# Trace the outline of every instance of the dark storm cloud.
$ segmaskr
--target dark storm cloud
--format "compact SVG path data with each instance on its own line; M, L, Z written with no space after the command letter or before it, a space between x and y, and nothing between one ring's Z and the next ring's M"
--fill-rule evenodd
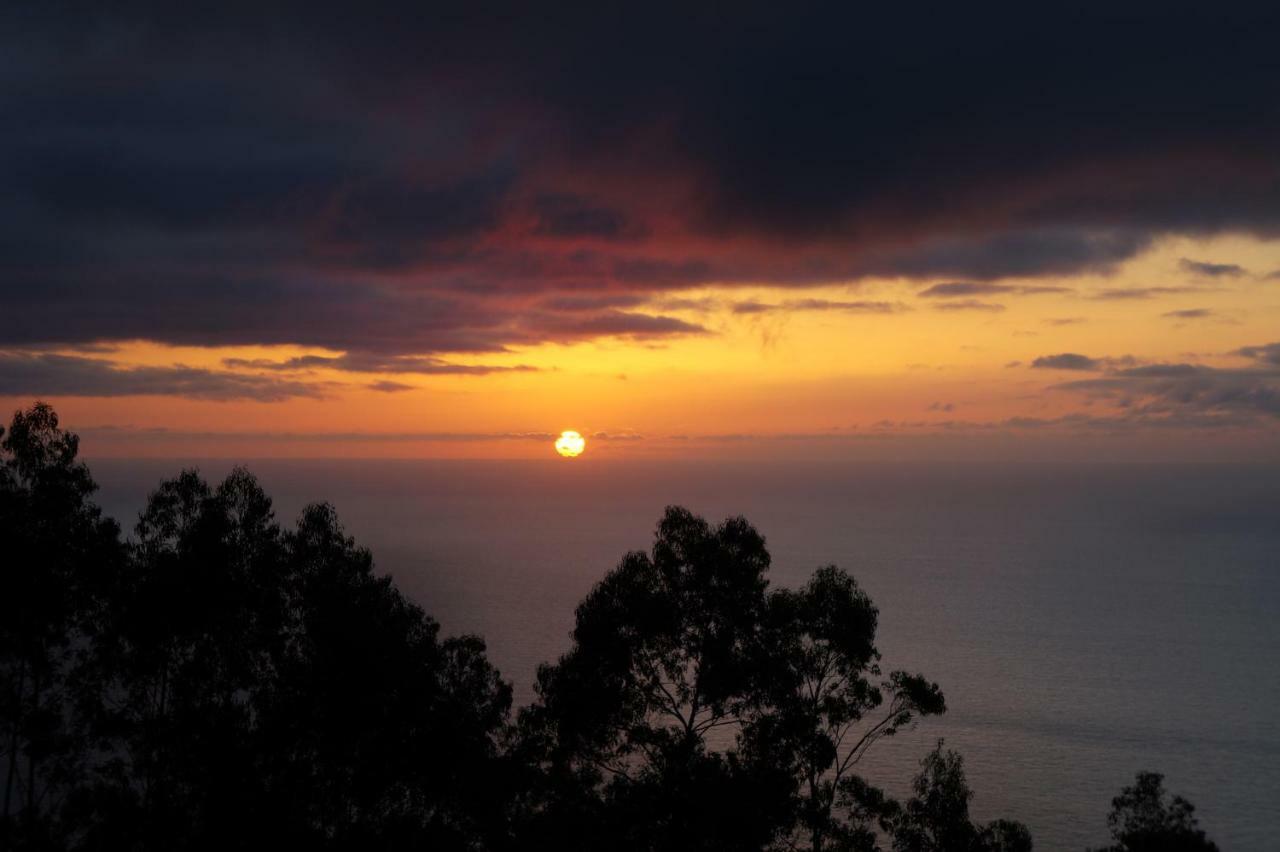
M987 233L988 228L975 227L975 223L941 223L925 232L907 248L896 249L870 248L849 268L850 276L875 275L929 278L944 276L964 276L986 280L1020 276L1064 275L1085 272L1101 274L1110 273L1121 263L1148 247L1151 241L1150 234L1129 228L1101 227L1084 222L1048 227L1020 220L989 226L995 233Z
M244 400L275 402L298 397L318 398L325 395L326 385L181 366L121 368L106 360L47 353L0 353L0 396L31 396L38 395L92 397L110 397L144 395L166 395L215 401Z
M1195 261L1187 258L1182 258L1179 263L1180 268L1187 272L1197 275L1212 277L1238 277L1248 273L1241 265Z
M597 311L602 309L635 307L647 301L648 297L644 294L621 293L582 294L558 296L542 300L538 306L549 311L575 312L586 311Z
M1082 370L1091 371L1101 369L1103 365L1102 361L1077 353L1063 353L1061 354L1038 357L1031 364L1032 368L1067 370Z
M480 8L391 3L356 11L337 4L249 4L231 1L214 6L7 4L0 12L0 161L5 163L0 226L0 344L76 344L142 338L177 344L289 343L392 354L499 351L513 345L615 334L655 337L703 330L675 318L626 313L655 291L735 283L804 285L889 276L1003 287L1002 279L1080 273L1106 274L1165 235L1280 234L1280 71L1272 57L1280 11L1271 3L1237 7L1130 5L1068 10L1029 4L916 11L848 5L739 4L732 12L682 5ZM1234 265L1188 261L1190 274L1229 279ZM1171 288L1098 292L1100 299L1151 298ZM594 294L616 300L584 308L552 301ZM1026 285L985 294L1038 292Z
M590 237L613 240L636 237L640 235L634 228L629 228L626 216L618 210L592 205L580 197L568 194L546 193L537 197L533 204L538 220L536 234L557 237Z

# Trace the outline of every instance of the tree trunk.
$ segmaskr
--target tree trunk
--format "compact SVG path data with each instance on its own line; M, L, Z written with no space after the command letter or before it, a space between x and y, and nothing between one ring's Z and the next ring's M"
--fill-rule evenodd
M8 757L9 761L4 800L4 815L6 819L10 816L11 808L12 794L16 775L18 734L19 727L17 714L12 724ZM26 672L25 659L20 665L16 694L15 707L19 716L25 689L25 678Z
M811 837L811 848L812 852L822 852L824 839L822 832L822 827L820 823L815 822L812 828ZM816 821L818 817L816 810L818 803L818 793L816 776L810 775L810 795L815 811L813 816Z
M30 815L34 814L35 794L37 782L38 758L36 754L37 749L31 748L29 743L29 768L27 782L27 808ZM33 710L38 713L41 694L41 685L38 673L33 672Z

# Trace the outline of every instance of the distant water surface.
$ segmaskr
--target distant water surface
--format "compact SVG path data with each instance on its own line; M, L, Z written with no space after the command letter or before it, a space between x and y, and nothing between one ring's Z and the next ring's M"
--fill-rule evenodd
M380 566L449 631L483 634L492 659L515 684L517 701L528 701L536 665L566 650L575 604L627 550L648 548L662 507L675 502L716 520L742 513L766 536L773 556L772 583L798 585L820 564L835 563L852 572L881 609L880 646L886 667L921 670L944 686L950 712L877 747L866 774L897 791L939 736L965 755L978 817L1008 816L1028 823L1040 850L1079 850L1104 843L1110 798L1142 768L1163 771L1167 786L1195 802L1203 825L1225 850L1275 850L1280 836L1280 468L1200 465L1020 466L602 461L588 458L573 462L249 461L286 522L307 503L327 499ZM103 506L129 530L149 490L192 460L91 461ZM206 477L221 477L230 461L199 462Z

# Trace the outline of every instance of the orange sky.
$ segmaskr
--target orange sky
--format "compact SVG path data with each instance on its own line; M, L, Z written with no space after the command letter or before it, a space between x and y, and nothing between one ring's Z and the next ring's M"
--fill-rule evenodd
M589 457L709 455L912 456L1046 457L1063 452L1102 457L1213 457L1278 453L1275 421L1236 420L1228 409L1207 412L1219 420L1205 426L1177 406L1160 406L1135 419L1132 400L1057 386L1147 365L1194 364L1226 372L1251 369L1251 359L1233 352L1280 339L1280 282L1265 276L1280 266L1280 245L1242 238L1167 239L1111 274L1034 280L1031 285L1063 292L991 292L972 297L922 298L927 283L883 279L805 289L717 286L659 294L646 308L703 326L709 333L640 340L608 335L570 344L521 345L501 354L450 357L450 363L530 367L535 369L484 375L398 375L305 368L284 371L227 365L228 359L263 362L334 351L291 347L170 347L147 343L120 344L108 355L117 368L181 365L296 380L316 395L273 401L189 399L181 396L49 397L69 427L83 432L87 455L233 456L551 457L551 436L570 427L587 435ZM1067 352L1110 363L1090 371L1032 367L1036 359ZM1208 275L1191 270L1183 260L1241 266L1236 274ZM1152 289L1142 297L1103 298L1111 291ZM11 410L31 402L13 395L1 401ZM368 389L379 381L397 385L393 392ZM996 286L1018 288L1028 283L1009 278Z

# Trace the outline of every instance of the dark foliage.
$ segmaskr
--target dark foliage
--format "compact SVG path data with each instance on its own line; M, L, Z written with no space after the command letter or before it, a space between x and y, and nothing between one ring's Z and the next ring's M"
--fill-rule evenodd
M1167 796L1163 787L1163 775L1151 772L1139 772L1133 785L1125 788L1112 801L1112 810L1107 819L1114 843L1099 852L1217 852L1218 848L1198 826L1191 803L1179 796Z
M1024 852L1032 847L1026 828L1012 821L973 824L960 756L937 748L924 759L911 799L899 804L857 771L872 745L947 707L938 686L917 673L881 671L875 639L878 611L852 578L833 566L820 569L798 590L770 590L766 542L746 520L734 517L715 527L682 508L666 510L650 553L630 552L580 604L568 654L539 670L536 701L511 722L511 694L476 637L441 638L436 623L374 570L373 556L345 534L331 506L309 505L290 530L277 524L271 502L250 473L237 469L215 486L188 470L153 491L130 539L90 501L96 486L51 407L40 404L15 415L0 447L0 774L0 850L402 849L467 850L822 850L842 852ZM1111 851L1214 850L1181 797L1167 802L1158 775L1143 774L1113 802Z
M117 526L88 501L96 487L84 465L77 461L78 439L59 429L57 416L48 405L38 404L28 411L16 413L0 445L0 534L4 566L0 581L0 753L3 757L3 801L0 805L0 844L43 846L57 843L58 826L44 817L67 805L67 793L84 773L92 743L87 742L71 709L86 686L82 672L86 655L96 633L95 620L123 565L125 554Z
M0 713L6 786L0 848L109 850L275 848L478 848L503 820L499 742L509 710L511 691L485 659L483 642L473 636L440 640L436 623L374 571L371 555L345 535L331 506L309 506L290 532L276 524L270 501L250 474L238 469L215 488L188 470L153 492L128 545L88 500L94 485L76 455L76 438L61 431L51 408L41 405L14 417L0 471L0 522L6 546L0 660L5 687Z
M888 807L885 821L892 831L894 852L1031 852L1032 840L1026 827L1016 822L1000 819L983 826L973 823L968 812L972 794L965 779L962 757L954 751L944 751L940 741L936 748L921 761L922 770L913 783L913 797L900 808Z

